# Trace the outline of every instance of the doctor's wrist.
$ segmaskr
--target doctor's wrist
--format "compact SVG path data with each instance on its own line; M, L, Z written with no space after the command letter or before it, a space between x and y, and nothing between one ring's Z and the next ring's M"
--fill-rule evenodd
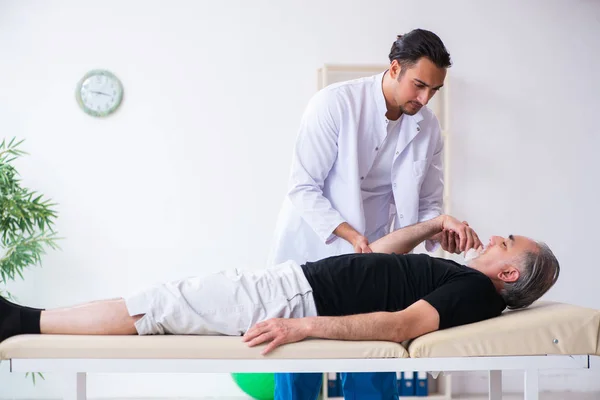
M362 235L353 228L346 222L344 222L335 229L334 234L348 242L353 245L359 240Z

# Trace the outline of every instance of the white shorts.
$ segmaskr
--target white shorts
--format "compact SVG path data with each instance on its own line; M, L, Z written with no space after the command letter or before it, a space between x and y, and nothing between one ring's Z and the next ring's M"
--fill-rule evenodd
M145 314L134 324L139 335L160 334L221 335L240 336L256 323L271 318L298 318L318 315L311 288L300 266L296 262L289 261L260 271L240 271L235 269L199 277L193 277L155 286L124 299L130 316Z

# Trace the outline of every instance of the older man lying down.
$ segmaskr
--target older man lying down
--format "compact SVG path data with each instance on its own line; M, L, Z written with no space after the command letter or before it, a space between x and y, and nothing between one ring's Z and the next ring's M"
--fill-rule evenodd
M448 215L442 215L434 219L397 230L370 245L374 253L340 255L301 265L289 261L266 269L255 271L232 270L160 284L125 298L103 300L72 307L47 310L20 306L0 297L0 341L18 334L141 335L160 334L205 335L243 335L242 340L253 346L268 342L263 355L283 344L300 341L308 337L348 340L380 340L400 342L440 329L476 322L498 316L506 308L523 308L534 302L553 286L559 275L560 269L558 261L546 245L523 236L491 237L487 245L482 245L476 233L467 225ZM451 231L460 239L460 250L475 249L475 256L464 265L452 261L423 254L407 254L419 243L445 230Z

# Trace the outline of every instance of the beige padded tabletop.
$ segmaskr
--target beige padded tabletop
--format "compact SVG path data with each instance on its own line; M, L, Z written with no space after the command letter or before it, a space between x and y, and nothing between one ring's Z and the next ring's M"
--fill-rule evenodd
M67 335L22 335L11 338L0 343L0 359L22 358L157 359L256 359L264 358L297 359L407 358L446 357L543 355L550 354L582 355L599 353L600 310L596 310L562 303L539 302L524 310L506 311L499 317L472 324L431 333L418 338L408 344L408 353L401 344L379 341L345 341L310 339L280 347L267 356L259 355L264 346L249 348L242 342L240 337L159 335L155 336L89 336Z
M390 342L370 341L358 342L312 339L279 347L264 357L260 353L264 346L250 348L238 337L216 336L188 336L168 335L146 336L90 336L68 335L20 335L8 339L0 343L0 359L23 358L36 358L139 359L251 359L269 358L290 359L340 359L363 358L408 358L407 350L399 344Z
M599 354L600 310L591 309L563 303L549 302L538 302L525 309L506 311L499 317L476 323L434 332L420 337L412 341L408 346L410 357L416 358L435 357L500 356L515 355L538 355L559 354L576 355Z

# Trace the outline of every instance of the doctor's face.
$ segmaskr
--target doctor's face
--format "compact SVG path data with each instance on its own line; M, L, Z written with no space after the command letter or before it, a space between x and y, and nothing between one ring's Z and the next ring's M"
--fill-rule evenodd
M415 114L442 88L446 74L446 68L439 68L431 61L425 57L421 57L417 63L408 69L405 67L403 72L400 65L395 59L390 66L390 77L394 79L391 84L391 93L393 98L388 100L394 107L399 107L401 112L411 116Z

